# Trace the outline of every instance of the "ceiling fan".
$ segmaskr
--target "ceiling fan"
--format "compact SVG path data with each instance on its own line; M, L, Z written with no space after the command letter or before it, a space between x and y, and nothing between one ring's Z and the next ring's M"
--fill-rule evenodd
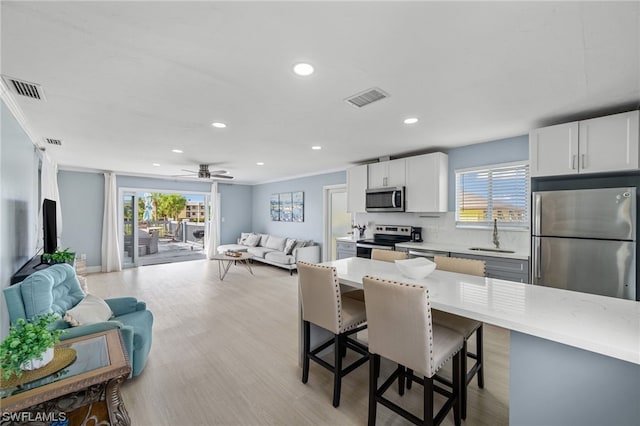
M200 164L198 171L183 169L182 170L191 174L192 175L179 175L180 176L196 176L201 179L219 179L217 178L226 179L233 179L234 177L227 174L228 172L225 170L219 170L209 171L209 164Z

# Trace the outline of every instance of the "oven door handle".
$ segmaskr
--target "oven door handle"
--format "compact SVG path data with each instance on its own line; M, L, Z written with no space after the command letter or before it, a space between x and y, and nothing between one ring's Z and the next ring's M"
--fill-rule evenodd
M358 248L380 249L385 250L394 250L394 248L390 246L373 245L371 244L357 243L356 246Z

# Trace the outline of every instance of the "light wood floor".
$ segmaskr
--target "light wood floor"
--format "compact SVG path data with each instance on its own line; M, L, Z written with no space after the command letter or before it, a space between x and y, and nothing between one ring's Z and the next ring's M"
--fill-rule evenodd
M133 425L365 425L367 421L368 363L344 377L341 404L336 410L331 404L332 376L327 370L312 362L308 384L301 384L298 363L298 321L297 274L290 277L288 271L261 264L254 264L254 277L243 268L233 266L223 282L218 280L218 262L203 260L142 267L114 273L88 275L89 290L100 297L133 296L145 301L155 317L152 350L143 374L123 384L123 396ZM465 425L508 425L508 365L509 339L507 330L485 326L485 389L478 389L475 381L469 388L468 416ZM422 388L415 385L400 401L417 415L422 416ZM379 404L377 425L405 425L410 424ZM443 424L453 425L453 417L450 413ZM393 367L383 363L383 375ZM397 392L393 386L387 395Z

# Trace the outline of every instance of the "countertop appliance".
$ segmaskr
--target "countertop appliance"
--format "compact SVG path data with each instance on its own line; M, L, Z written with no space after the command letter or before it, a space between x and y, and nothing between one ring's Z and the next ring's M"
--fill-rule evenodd
M407 242L411 241L412 227L403 225L376 225L373 229L374 233L373 238L358 240L356 243L357 257L371 258L371 250L374 249L395 250L395 243Z
M548 191L532 192L532 283L534 284L632 300L636 300L636 210L637 206L636 187L610 188Z
M371 189L366 189L366 201L365 210L368 212L404 212L405 208L405 204L404 187L400 186L401 187L387 187Z
M422 227L412 227L411 230L411 241L416 242L422 242Z

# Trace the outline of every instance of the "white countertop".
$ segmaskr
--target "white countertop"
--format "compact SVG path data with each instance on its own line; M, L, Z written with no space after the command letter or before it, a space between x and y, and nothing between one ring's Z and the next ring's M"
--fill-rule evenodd
M356 237L352 235L348 236L342 237L337 237L336 240L337 241L349 242L356 243L358 239L362 239L360 237Z
M405 243L397 243L396 248L417 249L450 252L469 254L481 256L485 256L523 260L528 260L529 256L529 253L518 252L512 253L507 253L487 251L478 251L468 249L471 247L475 247L475 245L468 244L464 245L451 243L419 242L421 243L413 242L409 242Z
M357 258L347 258L322 264L336 267L340 283L362 289L362 276L369 275L385 279L425 285L429 289L430 301L433 308L475 319L490 324L630 362L640 365L640 302L595 295L508 281L447 272L437 270L422 280L412 280L401 275L393 263Z

